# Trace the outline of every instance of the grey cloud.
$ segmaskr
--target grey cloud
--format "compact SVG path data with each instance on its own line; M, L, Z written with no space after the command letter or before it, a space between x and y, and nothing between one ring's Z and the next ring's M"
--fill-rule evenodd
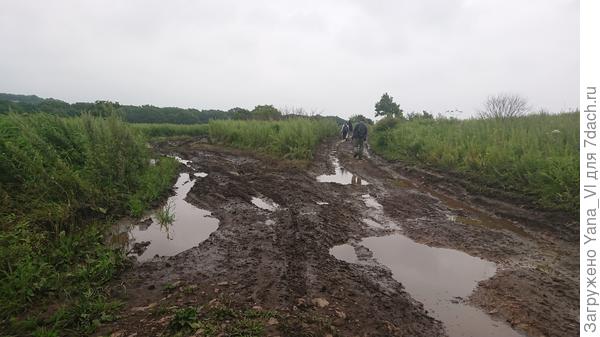
M372 115L374 103L384 91L390 92L406 111L426 109L435 113L453 109L473 112L489 94L508 91L528 97L534 107L544 107L554 111L577 106L579 73L579 9L577 0L529 1L469 0L385 1L195 1L56 1L11 0L0 3L0 40L3 44L0 60L0 92L31 93L73 101L108 99L128 104L148 104L205 108L253 107L258 104L299 107L344 116L357 113Z

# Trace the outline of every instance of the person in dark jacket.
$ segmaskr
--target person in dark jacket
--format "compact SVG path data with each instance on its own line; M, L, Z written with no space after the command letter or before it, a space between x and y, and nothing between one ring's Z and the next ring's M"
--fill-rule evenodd
M347 140L348 130L348 126L345 122L343 126L342 125L341 134L342 138L345 142Z
M352 136L354 148L354 158L362 159L362 155L363 151L364 141L366 141L367 135L368 130L366 125L362 122L358 122L354 128Z

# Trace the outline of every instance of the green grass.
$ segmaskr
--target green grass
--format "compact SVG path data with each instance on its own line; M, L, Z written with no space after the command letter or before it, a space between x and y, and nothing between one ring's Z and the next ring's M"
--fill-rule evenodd
M150 165L151 155L142 134L116 117L103 118L86 115L74 118L61 118L44 114L26 115L8 114L0 118L0 268L0 328L6 335L65 336L78 336L91 333L101 323L114 319L119 304L109 299L106 284L124 265L123 253L105 245L104 233L114 217L139 213L169 188L176 173L177 161L161 157L156 165Z
M166 124L168 123L158 124L140 123L138 124L131 124L132 127L140 131L147 136L151 138L164 137L191 136L197 137L208 136L209 132L209 128L208 124L192 124L188 125L184 124Z
M259 311L251 309L245 310L238 310L222 305L213 307L203 307L199 309L192 307L188 307L177 309L167 328L167 336L179 337L180 336L188 336L199 330L203 331L203 336L257 337L264 336L265 328L265 322L272 317L280 317L275 311Z
M579 112L554 115L539 114L505 120L480 119L462 120L434 120L392 121L388 119L380 121L373 129L369 138L369 143L375 152L390 160L397 160L460 173L479 184L521 194L530 197L539 207L576 213L579 207Z
M334 120L326 119L305 119L299 118L280 121L242 121L226 120L210 121L209 126L209 135L212 142L229 146L236 148L256 151L280 158L294 160L312 160L317 144L323 139L337 134L338 128Z

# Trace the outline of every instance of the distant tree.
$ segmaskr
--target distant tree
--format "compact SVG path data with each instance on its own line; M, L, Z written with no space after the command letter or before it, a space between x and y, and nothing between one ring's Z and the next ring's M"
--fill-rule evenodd
M349 118L349 121L354 125L360 121L369 125L373 125L374 124L373 120L370 119L362 115L358 114L359 115L354 115Z
M252 116L250 111L246 109L238 107L236 107L227 111L231 116L231 118L238 120L247 120L251 118Z
M275 120L280 119L282 115L281 112L271 105L258 105L253 109L251 113L253 118L255 119L262 120Z
M120 105L118 102L104 101L96 100L92 107L89 111L92 115L106 117L111 115L120 114Z
M408 120L423 119L434 119L434 116L426 111L424 110L421 112L423 113L413 112L407 114L407 118Z
M375 117L384 116L388 116L402 118L402 111L397 103L393 102L393 97L389 96L388 93L384 93L379 101L375 105L375 112L376 110Z
M484 109L479 111L479 117L484 118L504 119L506 118L517 117L525 115L529 109L529 107L526 99L516 94L500 94L496 95L492 95L488 97L484 104Z

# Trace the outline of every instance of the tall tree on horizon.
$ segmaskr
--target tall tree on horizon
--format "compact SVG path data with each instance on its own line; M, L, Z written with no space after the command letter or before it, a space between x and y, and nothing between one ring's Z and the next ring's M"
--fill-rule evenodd
M388 116L401 118L403 110L399 106L398 104L393 101L393 97L391 97L388 93L384 93L379 101L375 105L375 112L376 110L375 117L384 116Z

